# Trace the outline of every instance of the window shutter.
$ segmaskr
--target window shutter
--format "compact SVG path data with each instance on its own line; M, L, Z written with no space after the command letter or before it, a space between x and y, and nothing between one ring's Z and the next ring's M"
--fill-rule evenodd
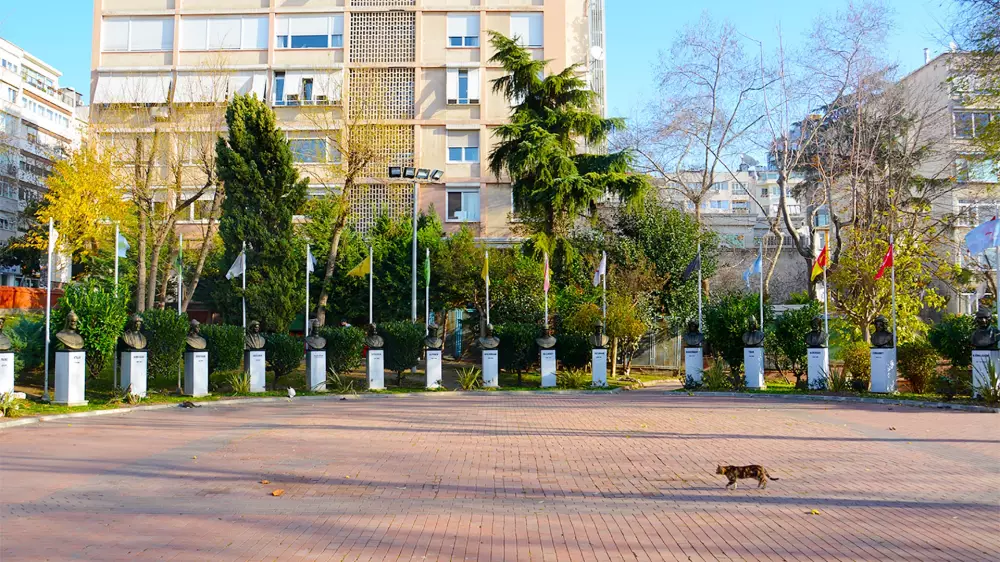
M290 72L285 73L284 91L286 98L290 95L299 95L300 93L302 80L304 76L302 73Z
M447 69L447 78L446 95L447 103L457 103L458 97L458 69Z
M471 222L478 222L480 219L480 198L478 192L463 192L462 197L462 207L465 214L465 220Z
M209 37L208 42L210 50L231 49L239 49L242 35L241 26L241 18L213 18L209 20Z
M242 38L242 49L258 49L262 50L267 48L268 29L268 21L267 17L243 17Z
M332 16L332 25L330 35L344 35L344 18L341 14Z
M129 46L129 18L105 18L103 22L102 39L102 49L105 51L127 51Z
M208 20L205 18L182 18L181 23L181 50L188 50L201 51L207 49L207 40Z
M136 18L131 20L131 29L129 51L162 51L171 50L173 41L173 18Z
M284 17L278 16L276 19L276 29L275 36L285 36L289 35L290 19L289 17Z
M530 30L529 18L531 14L511 14L510 19L510 31L511 37L516 39L519 45L524 46L528 45Z
M479 36L479 16L472 14L449 14L447 24L447 37L456 37Z
M290 35L298 36L319 35L328 35L330 28L330 16L297 16L290 18Z
M480 68L468 69L468 94L470 103L477 103L480 99L481 84L480 83Z

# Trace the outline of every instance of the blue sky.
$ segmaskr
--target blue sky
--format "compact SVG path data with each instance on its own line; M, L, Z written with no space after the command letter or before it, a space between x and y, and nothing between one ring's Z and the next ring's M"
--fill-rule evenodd
M806 0L714 0L710 2L671 0L606 0L608 45L609 108L614 115L626 115L652 93L652 69L660 49L668 49L679 30L686 24L696 20L707 7L714 17L730 19L747 34L765 41L765 49L772 46L779 22L786 41L795 47L803 33L822 12L821 4L843 5L839 1L813 2ZM90 0L1 0L0 5L0 36L26 49L63 72L62 84L89 94L90 51L93 5ZM927 46L936 54L945 47L941 27L947 20L947 9L951 0L888 0L895 11L896 26L890 39L889 56L898 63L904 72L920 66L923 59L922 49Z

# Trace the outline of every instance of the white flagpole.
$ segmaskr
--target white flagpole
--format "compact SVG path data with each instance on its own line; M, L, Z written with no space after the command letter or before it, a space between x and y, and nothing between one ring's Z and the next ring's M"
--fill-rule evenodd
M183 288L183 275L182 271L183 265L183 234L179 233L178 249L177 280L177 312L179 316L182 312Z
M760 310L759 327L762 332L764 331L764 316L763 293L764 284L763 265L763 238L762 236L760 244L759 262L760 266L759 277L760 275L760 281L759 285L760 289L759 294Z
M373 247L370 246L369 251L369 324L373 324Z
M242 258L241 271L243 295L242 296L242 323L244 334L246 334L246 301L245 297L246 283L246 263L247 259L246 252L246 242L243 240L242 249Z
M430 282L429 277L425 279L426 283L425 292L425 335L429 333L429 326L430 322L429 317L430 310L429 309L429 288ZM429 262L429 247L426 251L426 258L428 264Z
M826 347L829 348L829 341L830 337L829 330L829 311L828 307L829 297L829 292L827 280L827 265L823 270L824 296L824 329L826 333ZM827 245L827 264L829 264L829 251Z
M890 249L892 262L891 271L892 301L892 315L893 337L893 347L896 348L898 340L897 329L896 291L895 282L895 253L894 236L890 234Z
M602 312L604 320L606 321L607 313L606 287L607 285L607 271L606 250L602 256L602 261L605 265L603 274L602 275Z
M115 242L114 257L114 284L116 296L119 284L119 264L120 242L120 229L119 224L116 223L115 228L115 233L114 238ZM117 348L113 354L113 388L118 386L118 353Z
M310 311L310 276L311 254L310 245L307 243L306 262L305 289L305 301L306 303L304 321L304 333L305 337L309 337Z
M543 285L544 301L544 326L547 330L549 323L548 319L549 317L548 296L548 290L544 289L544 285ZM548 267L548 256L546 252L545 257L545 270L542 274L547 278L549 274ZM543 279L543 284L545 284L545 279Z
M52 261L53 246L52 242L54 227L52 218L50 216L49 227L49 244L47 259L47 282L45 312L45 358L44 363L45 367L44 380L43 401L48 402L50 398L48 390L49 384L49 361L51 310L51 290L53 270Z
M699 331L702 331L703 321L703 305L702 282L702 274L701 251L701 244L699 241L698 246L698 257L697 255L698 263L698 313Z
M489 291L490 287L489 276L489 254L487 249L485 252L485 257L487 270L486 283L486 320L487 324L490 324L490 300Z
M119 283L119 255L120 233L119 226L117 223L115 226L115 246L114 269L114 283L116 290Z

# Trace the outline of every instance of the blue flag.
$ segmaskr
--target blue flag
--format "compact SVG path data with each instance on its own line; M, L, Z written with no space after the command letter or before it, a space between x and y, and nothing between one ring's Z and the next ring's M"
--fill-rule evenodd
M751 288L750 281L751 276L755 274L761 274L762 270L762 255L759 254L749 269L744 272L743 277L747 287L749 290Z
M123 235L119 233L117 243L117 255L120 257L126 257L128 249L131 248L127 240Z

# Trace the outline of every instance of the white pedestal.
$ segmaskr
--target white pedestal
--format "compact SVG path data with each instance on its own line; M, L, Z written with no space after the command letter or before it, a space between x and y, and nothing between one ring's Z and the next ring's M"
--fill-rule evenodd
M871 392L876 393L892 393L896 392L897 369L896 362L896 354L894 348L872 348L871 353Z
M85 394L86 364L86 351L56 351L55 356L55 385L54 400L55 404L71 406L86 405Z
M979 395L978 389L989 385L988 365L992 363L997 370L1000 371L1000 352L988 350L972 350L972 393L974 397Z
M266 352L262 350L247 350L244 359L245 372L249 373L250 377L250 393L256 393L265 392L266 388L266 380L265 376L266 366Z
M0 352L0 395L14 391L14 353L10 351L5 352Z
M702 382L704 362L703 353L703 348L699 347L685 347L685 372L686 378L697 384Z
M482 355L482 375L484 388L499 388L498 373L498 350L493 350L483 350Z
M745 378L747 389L759 389L764 388L764 348L758 347L753 348L744 348L744 358Z
M809 389L814 390L820 390L827 389L830 372L829 361L829 350L826 348L807 348L808 371L807 380Z
M148 351L132 351L130 352L122 352L120 356L121 364L121 388L128 390L131 385L131 394L137 395L143 397L147 397L147 385Z
M592 349L592 386L599 387L607 387L607 369L608 351L605 347L598 349Z
M195 352L189 351L184 353L184 394L188 396L199 397L208 395L208 351L199 351Z
M308 387L311 391L318 392L326 392L326 350L308 350L306 358L306 375Z
M554 349L541 350L541 388L551 388L557 386L556 365L557 367L556 352Z
M426 389L437 389L441 387L442 375L442 350L427 349L426 354Z
M380 349L369 349L366 366L369 390L385 390L384 379L384 350Z

